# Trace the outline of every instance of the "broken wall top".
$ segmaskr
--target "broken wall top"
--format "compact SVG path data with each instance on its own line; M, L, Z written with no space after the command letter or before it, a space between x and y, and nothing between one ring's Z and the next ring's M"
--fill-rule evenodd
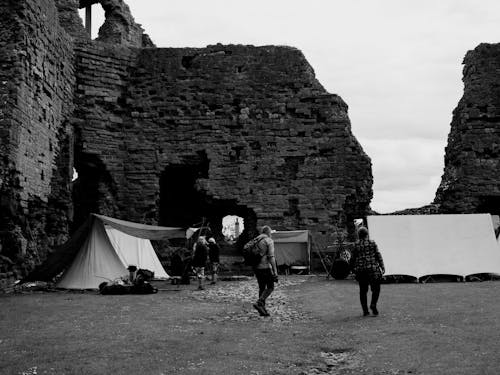
M454 112L446 149L444 174L439 188L437 192L435 202L440 204L443 212L456 213L467 213L488 212L494 214L500 213L500 140L500 44L481 44L465 55L463 73L464 93Z

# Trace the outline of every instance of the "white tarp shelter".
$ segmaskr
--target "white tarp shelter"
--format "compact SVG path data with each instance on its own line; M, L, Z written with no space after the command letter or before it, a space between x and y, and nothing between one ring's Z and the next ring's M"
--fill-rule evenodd
M310 245L309 230L297 230L295 231L277 231L272 233L272 237L275 245L275 253L277 265L298 266L297 265L310 267Z
M376 242L384 260L387 275L408 275L418 278L429 275L444 274L462 276L484 273L500 274L500 250L495 238L492 221L489 214L458 214L456 215L384 215L368 217L368 226L370 238Z
M150 239L158 240L172 238L182 238L186 235L181 228L175 228L154 226L129 222L100 215L92 214L84 225L80 227L69 241L49 257L46 262L36 269L24 281L42 280L47 281L64 271L56 287L71 289L97 289L100 283L114 279L128 274L127 267L133 265L153 271L156 277L168 278L151 245Z

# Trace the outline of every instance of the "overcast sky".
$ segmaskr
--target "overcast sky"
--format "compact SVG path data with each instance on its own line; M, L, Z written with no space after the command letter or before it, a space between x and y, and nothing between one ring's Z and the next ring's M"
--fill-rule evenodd
M443 172L445 148L453 111L463 93L462 62L466 52L483 42L493 43L500 42L500 0L255 0L251 1L231 0L126 0L137 23L141 24L158 47L204 47L211 44L289 45L300 49L314 69L318 79L328 92L340 95L348 105L352 131L372 160L374 180L374 196L371 207L381 213L422 206L433 200ZM100 26L99 13L93 25Z

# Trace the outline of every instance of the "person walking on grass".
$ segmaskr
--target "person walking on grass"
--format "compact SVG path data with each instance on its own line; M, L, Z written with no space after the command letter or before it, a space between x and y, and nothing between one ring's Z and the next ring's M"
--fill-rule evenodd
M219 260L220 262L219 256L220 250L219 245L218 245L213 237L211 237L208 241L209 254L209 258L211 277L211 284L216 284L217 280L217 276L219 267Z
M272 239L272 229L268 226L264 226L261 231L260 238L257 244L262 255L260 262L254 267L254 273L258 282L259 292L259 298L252 306L258 311L261 316L270 316L266 308L266 299L270 296L274 289L274 283L278 281L277 265L276 264L274 248L274 242Z
M208 248L207 242L205 236L200 236L194 246L194 253L192 261L192 265L195 271L198 281L198 290L204 290L203 284L203 280L205 277L204 271L207 260Z
M363 312L363 316L367 316L370 314L368 309L367 300L368 288L370 287L372 293L370 307L373 315L377 316L379 313L377 308L377 304L380 293L382 276L385 272L384 262L375 242L368 239L368 229L361 226L358 230L358 239L355 243L352 252L351 262L352 268L359 285L359 291L360 301Z

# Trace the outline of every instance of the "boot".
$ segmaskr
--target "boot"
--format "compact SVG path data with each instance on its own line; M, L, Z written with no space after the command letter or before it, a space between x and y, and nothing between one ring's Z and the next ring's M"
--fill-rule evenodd
M257 302L253 304L253 307L258 311L260 316L269 316L269 314L266 309L265 306L266 305L259 300Z

